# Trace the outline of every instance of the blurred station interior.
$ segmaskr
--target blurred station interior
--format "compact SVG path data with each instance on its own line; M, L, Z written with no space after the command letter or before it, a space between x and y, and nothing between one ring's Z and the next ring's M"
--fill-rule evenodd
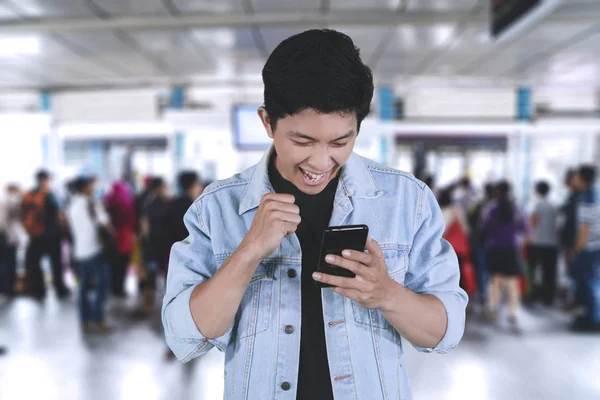
M7 185L14 184L24 193L33 187L35 174L41 167L50 172L57 203L62 206L68 196L67 183L82 174L95 175L97 196L104 197L117 179L129 182L135 194L141 192L145 177L163 177L172 196L178 195L177 173L193 169L205 183L228 177L258 162L270 142L255 112L263 103L262 67L271 51L285 38L310 28L331 28L348 34L359 48L364 62L374 70L375 90L371 113L363 123L354 151L383 164L412 173L441 191L468 177L476 200L482 197L484 184L508 180L516 203L528 216L536 205L535 184L543 179L550 185L549 201L559 210L570 194L563 180L567 170L586 164L600 167L600 0L215 0L0 0L0 188L4 197ZM186 366L168 358L160 326L160 282L152 313L135 315L142 296L134 256L125 275L127 297L108 299L108 318L115 330L109 335L84 336L77 321L76 277L65 260L64 279L73 296L61 301L52 291L41 302L18 294L23 279L27 237L17 243L16 297L0 297L0 346L6 346L6 354L0 357L0 399L214 399L222 397L223 356L216 350ZM573 311L567 311L570 282L567 263L558 256L556 301L549 307L524 301L520 308L521 334L483 322L476 295L472 297L464 340L454 352L444 356L419 354L406 346L414 399L600 399L600 342L596 333L573 333L569 328ZM534 289L542 278L532 273L527 284ZM41 260L46 279L52 280L48 261Z

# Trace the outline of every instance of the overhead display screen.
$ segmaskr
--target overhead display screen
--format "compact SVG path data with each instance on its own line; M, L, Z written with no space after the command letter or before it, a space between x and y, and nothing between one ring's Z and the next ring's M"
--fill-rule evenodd
M232 123L234 143L235 147L240 150L265 150L271 145L272 141L267 134L258 115L258 109L261 105L235 105L232 110Z
M491 0L491 36L500 40L517 35L527 29L532 27L542 19L549 14L560 4L560 0Z

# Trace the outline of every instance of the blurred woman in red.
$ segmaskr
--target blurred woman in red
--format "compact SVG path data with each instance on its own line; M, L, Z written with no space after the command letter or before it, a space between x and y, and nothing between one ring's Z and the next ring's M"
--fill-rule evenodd
M111 261L113 270L112 275L111 289L113 294L117 297L124 298L126 295L124 284L127 268L129 265L135 242L136 217L135 213L134 200L127 183L123 181L118 181L112 184L111 191L105 196L105 206L110 216L112 225L115 229L116 241L116 253Z

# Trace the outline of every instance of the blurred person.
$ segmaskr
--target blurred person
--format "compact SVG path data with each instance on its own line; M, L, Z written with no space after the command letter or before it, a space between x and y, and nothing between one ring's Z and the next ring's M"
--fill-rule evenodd
M6 189L6 196L0 203L0 294L4 294L11 298L15 295L15 291L17 262L17 251L20 244L24 242L25 233L21 224L21 196L19 187L14 184L9 184Z
M559 218L559 241L562 254L571 282L567 298L565 304L565 310L570 311L577 307L575 299L576 287L576 279L574 279L572 264L573 253L577 231L576 211L577 207L577 201L579 193L575 184L576 169L568 169L565 175L564 184L568 190L568 196L560 209Z
M2 356L6 355L8 351L7 347L4 346L0 346L0 356Z
M146 176L143 180L143 185L142 189L139 194L135 197L134 204L136 214L137 226L136 234L141 235L141 221L144 208L148 200L148 198L152 196L152 192L153 190L151 186L154 181L154 177L150 176Z
M442 239L443 217L431 190L411 175L385 167L352 153L361 123L368 113L373 93L372 72L362 63L358 50L348 36L332 30L310 30L284 40L270 55L263 70L265 106L259 108L260 119L273 144L258 164L229 179L211 184L184 217L190 236L172 247L162 318L167 342L180 360L189 361L216 347L225 352L225 399L289 398L306 399L363 399L395 397L410 398L410 388L401 349L401 336L424 352L444 352L455 347L463 336L467 296L459 287L459 272L456 257L450 245ZM317 273L322 233L328 225L368 224L371 233L366 245L368 252L343 250L343 256L326 256L327 263L355 272L355 279ZM315 282L334 286L320 290Z
M189 234L184 222L184 217L186 213L198 196L202 193L203 187L199 175L193 171L184 171L179 174L178 179L178 184L182 194L176 198L171 200L168 205L165 217L165 231L169 237L168 242L169 249L176 242L184 240Z
M518 208L511 198L511 189L508 182L502 181L496 185L496 194L497 198L491 205L484 218L483 229L488 250L488 269L492 276L490 289L488 317L491 321L495 321L503 292L506 288L508 294L509 314L508 320L514 332L519 334L520 330L517 318L517 313L520 303L520 296L519 277L522 273L521 262L518 240L520 235L526 234L526 223Z
M470 233L466 218L461 207L452 200L452 194L456 186L452 185L440 191L438 197L438 201L445 223L445 229L442 237L451 244L458 257L460 272L460 285L467 293L470 296L475 294L477 289L475 273L472 263L471 256L471 250L468 238Z
M146 278L146 267L144 264L144 254L142 228L142 219L143 209L147 202L149 197L151 197L151 189L150 187L153 180L153 176L145 176L143 179L143 183L142 190L134 197L134 204L136 220L136 241L134 247L134 251L132 255L132 262L135 262L137 270L138 282L138 288L139 292L143 292L144 286L144 282Z
M538 198L536 202L532 213L530 217L530 227L529 266L531 269L530 275L533 279L533 301L540 297L545 305L549 306L553 304L556 292L557 280L558 246L557 219L558 212L556 208L548 199L548 195L550 191L550 185L545 181L540 181L535 186L535 191ZM541 268L542 274L542 279L541 288L534 284L538 268Z
M487 183L484 187L484 197L475 204L469 212L467 218L470 231L470 242L472 255L474 262L477 280L478 295L480 303L485 306L488 302L488 295L489 277L487 263L487 253L485 235L482 228L484 218L489 207L495 197L495 185L491 183Z
M94 199L95 179L88 177L80 177L75 184L76 193L72 197L67 210L67 218L74 241L74 255L79 272L79 312L81 327L85 333L108 333L112 328L106 323L105 310L105 303L109 288L110 273L108 262L105 255L100 230L102 226L109 228L110 222L109 217L101 203Z
M111 225L115 232L115 252L111 260L112 271L111 276L111 291L114 296L121 298L126 297L125 284L126 273L131 259L131 255L134 249L135 241L136 218L135 213L134 199L130 191L128 183L124 181L118 181L113 183L111 190L105 197L104 202L107 211L110 217Z
M61 212L56 198L51 190L51 176L46 170L40 170L36 175L36 187L24 195L22 201L22 223L29 237L29 241L26 253L26 268L28 288L31 294L38 299L43 299L46 294L46 287L40 264L42 258L45 254L50 257L53 281L57 294L60 299L66 298L71 294L64 282L61 252L61 242L62 226L64 222L64 217Z
M577 296L586 313L574 320L573 329L580 331L600 331L600 194L594 186L596 179L596 170L594 166L588 165L582 165L575 176L574 184L580 193L577 205L577 236L575 241L573 267L577 280Z
M452 194L454 203L458 205L462 209L463 215L467 215L469 211L473 206L477 198L477 194L475 190L472 186L470 178L464 176L458 183L455 187Z
M145 277L143 282L142 311L145 315L149 315L153 310L158 275L167 269L166 265L168 261L168 235L165 229L165 220L168 201L168 188L166 183L161 177L155 177L150 184L149 189L149 194L142 209L141 224L142 245L145 271Z

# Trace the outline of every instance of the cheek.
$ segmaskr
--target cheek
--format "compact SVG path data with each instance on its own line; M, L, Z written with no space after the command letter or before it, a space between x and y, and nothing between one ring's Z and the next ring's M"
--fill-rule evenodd
M332 158L336 163L339 167L345 164L351 156L353 147L349 146L347 148L345 147L341 149L336 149L336 151L332 154Z

